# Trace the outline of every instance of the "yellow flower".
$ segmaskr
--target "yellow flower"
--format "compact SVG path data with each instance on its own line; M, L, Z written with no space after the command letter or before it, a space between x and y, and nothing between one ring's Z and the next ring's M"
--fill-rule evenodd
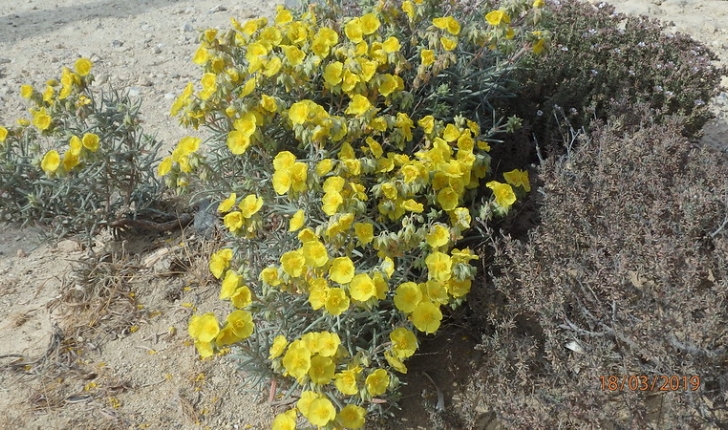
M33 118L32 122L34 126L43 131L48 129L51 125L52 119L48 114L45 108L41 108L40 110L30 110Z
M296 430L296 418L297 420L296 412L295 408L282 413L277 415L274 419L272 425L272 430Z
M346 114L359 116L366 113L372 106L369 100L365 97L359 94L355 94L352 98L351 102L345 112Z
M193 56L193 62L198 65L203 66L208 62L209 58L209 53L204 44L201 44L195 52Z
M386 370L382 369L377 369L369 375L366 379L365 384L368 392L373 398L386 392L386 390L389 385L390 379L389 375Z
M245 97L250 94L255 90L257 84L255 78L252 78L247 81L244 84L239 96L241 98Z
M90 72L92 68L93 64L89 59L85 58L79 58L75 63L74 67L77 74L83 77L87 76Z
M444 225L440 224L435 224L431 229L429 233L426 237L426 240L429 246L435 249L445 246L449 243L450 239L450 232Z
M451 51L457 47L457 40L455 40L444 36L439 39L443 48L447 51Z
M339 257L334 259L329 270L329 279L340 284L348 284L353 279L355 272L355 267L351 259L345 256L346 257Z
M459 198L458 194L450 187L445 187L439 191L437 196L437 200L443 210L449 211L456 208L458 204Z
M450 255L440 252L433 252L428 255L425 260L428 270L428 279L435 279L444 282L451 278L452 262Z
M524 189L524 191L529 192L531 189L528 174L528 172L523 170L515 169L510 171L503 174L503 176L507 183L513 186L520 187Z
M304 228L304 229L300 231L297 237L301 243L305 243L312 240L317 240L318 237L316 233L310 228Z
M232 249L222 249L212 254L210 260L209 267L213 275L218 279L220 278L229 265L233 257L233 253Z
M532 49L535 54L541 54L545 48L545 43L544 39L540 39L533 45Z
M269 266L262 270L258 278L269 285L274 287L280 285L280 281L278 277L278 269L273 266Z
M353 277L349 289L350 294L353 299L361 302L365 302L376 295L376 288L374 283L370 276L366 274L358 274Z
M45 172L46 174L55 172L60 165L61 159L60 161L60 156L56 150L51 150L46 153L43 158L41 162L41 167Z
M234 307L240 309L244 308L248 306L252 303L252 292L247 286L243 285L234 292L230 298L232 303Z
M213 313L207 313L201 316L195 315L189 320L188 332L191 337L201 342L212 342L216 337L220 331L220 328L215 316Z
M463 281L456 280L455 278L451 278L446 284L446 288L449 294L455 298L462 297L468 294L471 288L471 280L467 279Z
M290 108L288 114L289 118L294 125L303 124L307 120L309 112L309 105L305 100L294 103Z
M252 315L248 312L244 310L236 310L231 312L226 319L228 325L236 336L241 340L248 338L254 332L254 325L252 321Z
M348 22L345 26L344 30L347 37L350 41L354 43L358 43L362 41L363 31L360 19L358 18L354 18Z
M46 89L43 94L43 100L48 103L50 104L53 102L53 98L55 93L55 89L51 86L47 86Z
M293 16L291 12L282 5L276 6L277 14L275 18L275 23L279 25L287 24L293 21Z
M297 231L303 227L305 220L305 214L304 210L300 209L293 215L289 223L289 232Z
M336 354L341 343L341 340L338 334L324 331L318 334L318 344L319 348L318 351L319 355L326 357L332 357Z
M284 367L288 373L300 382L302 382L307 375L311 365L311 352L299 341L294 341L289 347L283 358L282 362Z
M333 316L337 316L347 310L350 304L350 301L344 290L340 288L332 288L328 290L325 306L326 311Z
M390 36L388 39L383 42L382 47L385 53L391 53L398 52L401 48L401 46L399 40L394 36Z
M433 25L437 28L443 30L447 30L451 34L456 36L460 33L461 27L457 20L451 16L446 17L442 17L433 19Z
M324 78L325 82L332 86L338 85L342 80L343 63L337 61L328 64L324 70Z
M250 145L251 141L250 136L243 132L236 130L232 130L234 131L229 132L227 138L227 145L231 152L236 155L239 155L244 153Z
M283 254L280 259L281 265L285 273L292 277L296 278L301 276L305 267L306 260L303 254L299 249L294 251L289 251Z
M385 74L382 78L382 82L379 87L379 91L384 97L388 97L389 95L395 91L404 89L404 84L402 78L389 74Z
M369 35L375 33L379 28L381 24L377 16L373 13L367 13L360 18L360 23L362 30L363 35Z
M331 216L335 214L343 202L343 198L340 193L336 191L326 192L322 199L322 209L326 215Z
M375 61L360 61L361 67L361 77L362 81L367 82L371 81L377 71L377 67L379 67L379 63Z
M226 273L222 283L221 291L218 299L224 300L229 298L233 295L240 284L241 278L234 270L228 270Z
M74 155L80 155L83 147L81 140L78 136L72 136L69 140L69 144L70 152Z
M507 210L516 200L516 197L510 185L497 182L498 181L490 181L485 185L492 190L495 197L495 204Z
M496 10L492 11L485 15L485 20L492 26L498 26L503 23L508 24L510 23L510 18L507 13L503 10Z
M240 211L234 211L225 215L223 219L225 227L232 233L236 232L242 228L244 223L244 219Z
M274 339L270 349L268 360L272 360L281 356L285 350L288 345L288 341L284 335L277 335Z
M24 99L29 99L33 96L34 90L33 86L29 85L21 85L20 90L21 97L26 98Z
M413 355L416 351L418 347L417 339L414 333L404 327L399 327L390 333L389 337L392 342L392 350L397 358L407 358Z
M411 313L422 300L422 292L418 285L413 282L407 282L398 286L395 293L394 300L395 307L404 313L407 314Z
M415 12L414 5L411 0L407 0L402 3L401 9L407 14L407 16L411 22L414 18Z
M228 212L235 204L237 197L236 193L231 193L228 197L220 203L217 209L217 211L221 213Z
M316 268L324 266L329 261L329 256L326 248L323 243L317 240L313 240L304 243L302 247L302 251L305 258L307 266Z
M277 103L275 99L265 94L261 96L261 100L260 104L262 108L269 112L273 113L277 111Z
M353 368L343 371L335 375L334 384L339 391L340 392L345 395L355 395L358 393L357 380L358 376L362 370L358 366Z
M419 120L418 122L418 126L421 127L426 134L430 134L433 132L435 123L434 117L431 115L427 115Z
M322 160L318 163L317 164L315 168L316 174L321 177L326 175L327 174L333 169L334 161L330 159L327 158Z
M304 417L308 417L310 406L313 401L317 399L322 398L323 394L311 391L302 391L299 399L296 405L298 409Z
M401 206L404 210L416 213L422 213L424 210L424 205L412 199L407 199L401 203Z
M171 157L165 157L160 163L160 164L158 168L158 174L161 178L162 177L168 174L171 170L173 165L173 161Z
M308 31L305 25L300 22L296 21L291 24L288 29L286 35L292 43L299 44L307 40L308 35Z
M311 305L313 310L317 310L325 306L328 297L328 293L330 289L327 284L326 280L322 278L317 278L309 282L309 298L308 300Z
M343 407L336 417L336 422L343 427L349 429L358 429L363 427L365 423L366 410L358 405L350 404Z
M279 57L274 57L266 62L264 68L263 75L267 77L272 77L276 75L280 70L282 66L282 62Z
M212 356L214 352L214 350L211 342L207 342L195 341L194 345L195 345L196 349L200 355L201 358L206 358Z
M420 53L421 60L421 64L425 66L429 66L433 64L435 61L435 55L434 50L427 49L423 49Z
M354 224L354 228L357 238L362 245L365 245L371 243L373 239L373 225L370 223L364 223L358 222Z
M333 379L335 372L335 364L331 358L318 355L311 358L311 365L308 373L311 380L314 384L324 385L329 383Z
M307 418L311 424L320 427L326 427L336 416L336 411L332 403L328 398L323 397L315 400L310 404L308 412Z
M395 370L403 374L407 374L408 370L404 364L402 360L395 355L393 355L391 351L384 351L384 356L389 365Z
M434 333L438 330L442 318L442 314L438 305L428 301L423 301L417 305L412 313L411 318L413 325L420 331L430 334Z
M262 208L263 204L263 199L254 194L250 194L241 201L238 206L241 210L243 217L247 219L250 218Z
M544 6L545 5L545 1L543 0L535 0L533 3L532 7L535 8L540 8Z
M72 151L67 151L64 155L63 162L63 166L65 171L70 171L76 166L80 163L80 161L78 155L73 153Z
M93 133L85 133L82 138L83 146L92 152L96 152L99 147L99 143L100 139L99 136Z

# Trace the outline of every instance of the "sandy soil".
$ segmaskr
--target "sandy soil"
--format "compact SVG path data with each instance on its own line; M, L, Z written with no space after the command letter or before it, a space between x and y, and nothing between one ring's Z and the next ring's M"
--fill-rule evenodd
M0 232L0 411L0 429L91 429L116 428L185 429L266 429L280 406L269 404L267 390L241 391L241 378L231 363L223 360L199 362L187 340L186 325L192 306L202 311L224 311L216 295L217 286L206 282L205 262L187 260L191 247L210 246L193 237L181 236L157 244L157 249L139 254L131 267L112 267L111 262L94 268L96 274L113 269L125 273L124 282L105 286L106 302L94 302L89 309L73 308L74 294L90 296L97 292L82 291L70 266L85 256L79 244L66 240L53 247L36 240L31 232L4 225ZM0 124L22 116L25 106L18 96L20 84L38 84L58 75L62 66L70 66L79 55L94 60L97 86L109 82L143 99L145 129L171 146L188 132L167 116L172 101L189 80L197 80L199 72L190 60L197 44L198 30L210 27L227 28L231 15L240 19L273 14L274 0L133 0L58 0L51 2L36 0L0 0ZM728 2L723 0L614 0L619 11L644 14L674 23L672 30L688 33L709 45L724 61L728 60L728 31L723 23L728 22ZM704 143L717 146L728 145L728 96L724 93L711 102L717 116L706 128ZM393 426L404 428L433 428L419 412L406 409ZM425 385L410 393L409 408L430 401L435 394L433 386ZM89 327L88 316L106 315ZM439 382L450 387L460 374Z

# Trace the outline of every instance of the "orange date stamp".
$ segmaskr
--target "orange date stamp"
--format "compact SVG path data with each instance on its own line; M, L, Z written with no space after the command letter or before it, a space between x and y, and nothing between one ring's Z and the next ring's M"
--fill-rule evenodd
M627 390L632 391L698 391L701 385L701 380L700 376L694 375L690 376L684 375L654 375L650 376L642 375L611 375L607 376L599 376L602 391L623 391Z

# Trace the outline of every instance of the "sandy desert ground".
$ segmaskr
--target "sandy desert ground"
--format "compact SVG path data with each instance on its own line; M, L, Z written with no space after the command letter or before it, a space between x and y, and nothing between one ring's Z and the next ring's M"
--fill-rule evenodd
M193 237L178 238L151 254L143 254L134 267L125 268L129 281L140 286L133 296L123 291L115 293L116 302L110 309L108 321L99 321L94 328L74 326L76 309L57 305L63 293L75 287L70 264L85 256L79 244L68 240L53 246L40 242L31 231L21 231L11 225L0 227L0 412L0 429L73 429L134 428L167 429L266 429L281 406L268 403L267 391L240 391L240 377L230 362L218 361L199 362L185 338L190 303L202 311L221 308L214 286L206 285L196 274L205 273L205 262L184 262L185 246L196 242ZM228 26L231 15L241 19L272 15L276 2L269 0L23 0L0 0L0 123L10 122L24 113L25 105L18 95L20 84L38 84L58 75L62 66L71 66L78 56L92 58L98 86L109 82L143 99L145 131L156 135L169 147L190 131L182 128L167 113L173 100L189 81L198 79L198 71L191 61L201 28ZM619 12L645 14L672 23L671 30L689 33L712 48L725 63L728 59L728 0L614 0ZM728 146L728 95L724 93L711 102L717 116L705 129L704 143L716 146ZM401 428L428 428L429 424L405 409L394 426ZM168 276L170 263L179 260L190 266L184 276ZM414 395L424 401L435 394L432 387Z

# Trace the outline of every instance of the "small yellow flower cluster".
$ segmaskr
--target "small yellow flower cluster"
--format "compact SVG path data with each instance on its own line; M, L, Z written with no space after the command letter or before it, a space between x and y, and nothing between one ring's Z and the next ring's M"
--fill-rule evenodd
M189 136L186 136L180 140L170 156L166 157L160 162L157 172L158 176L163 177L170 175L167 179L172 181L178 187L183 187L189 184L190 175L198 165L200 156L197 153L202 139Z
M229 314L222 329L213 313L208 313L201 315L193 315L189 323L188 330L189 335L195 340L195 346L201 357L205 358L213 355L214 349L233 344L244 340L250 336L254 330L254 326L250 312L243 310L235 310Z
M41 167L46 174L52 174L57 172L59 168L62 164L64 172L71 172L75 168L91 158L93 158L93 154L99 149L100 137L93 133L85 133L82 137L72 136L69 140L69 147L65 152L62 159L57 150L49 150L43 157L41 161Z
M36 104L36 108L30 108L31 120L23 119L19 121L22 125L31 124L41 131L50 131L54 124L54 117L70 107L82 107L88 105L91 101L82 92L91 82L94 77L90 74L93 64L89 59L81 58L75 62L74 72L64 66L59 80L53 79L47 81L45 89L40 92L30 85L20 85L20 95L24 98L32 101Z
M236 193L231 193L226 199L222 201L218 207L218 212L226 214L223 219L225 227L233 234L238 234L245 232L246 237L254 237L256 230L256 226L260 224L259 217L255 216L263 206L263 199L255 194L251 194L242 199L237 206L237 210L232 210L235 205L237 198Z

